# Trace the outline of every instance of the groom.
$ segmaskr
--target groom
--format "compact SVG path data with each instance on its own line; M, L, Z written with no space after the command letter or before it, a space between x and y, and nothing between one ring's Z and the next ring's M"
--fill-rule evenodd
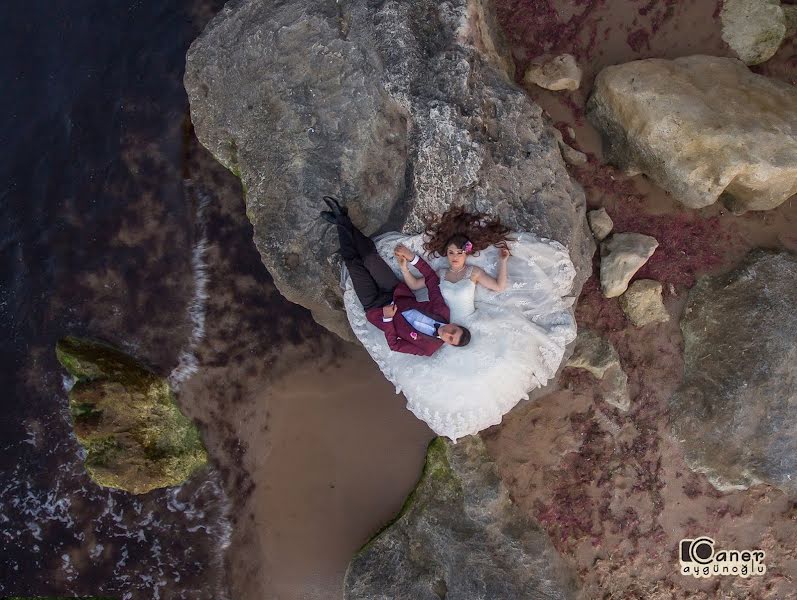
M324 200L331 211L321 211L321 217L337 226L341 255L348 269L354 289L366 312L367 320L384 332L389 348L394 351L425 356L430 356L445 344L456 346L466 346L470 340L470 331L459 325L449 323L450 313L439 289L439 277L420 256L414 256L408 248L401 246L396 247L396 254L405 258L424 275L429 294L429 302L419 302L410 288L403 282L399 283L392 270L379 255L373 241L354 226L348 216L348 208L340 206L336 199L325 195Z

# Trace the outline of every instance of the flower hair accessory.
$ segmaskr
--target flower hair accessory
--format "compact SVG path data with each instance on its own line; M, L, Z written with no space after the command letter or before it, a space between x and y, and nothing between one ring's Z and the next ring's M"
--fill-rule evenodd
M465 250L466 254L470 254L471 253L473 249L473 245L471 241L468 241L464 244L463 249Z

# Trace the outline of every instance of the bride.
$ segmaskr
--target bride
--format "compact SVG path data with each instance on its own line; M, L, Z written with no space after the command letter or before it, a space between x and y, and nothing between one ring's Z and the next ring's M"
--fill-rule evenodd
M480 213L467 213L463 207L453 206L441 215L430 215L425 218L426 234L429 239L423 245L424 249L431 257L445 255L448 261L448 268L443 268L438 271L441 292L451 312L451 322L459 323L475 311L475 300L476 284L496 292L504 292L507 284L507 261L511 253L507 246L509 229L502 225L499 219L487 220L487 215ZM494 244L499 250L498 273L496 278L491 277L484 269L467 263L467 257L478 252ZM405 245L399 244L394 251L405 282L415 292L425 287L424 277L414 277L408 266L413 254Z
M352 329L385 375L407 399L407 408L438 434L454 440L502 422L502 417L533 389L545 385L559 369L566 345L575 338L576 328L572 310L574 299L570 294L575 271L566 248L558 242L526 232L511 232L496 219L454 206L443 214L427 217L425 234L409 235L393 232L374 239L378 253L423 301L427 297L423 279L411 273L407 260L420 253L439 275L442 294L451 311L451 320L470 329L472 341L465 347L443 347L429 358L390 351L382 332L368 321L345 270L342 276L345 306Z

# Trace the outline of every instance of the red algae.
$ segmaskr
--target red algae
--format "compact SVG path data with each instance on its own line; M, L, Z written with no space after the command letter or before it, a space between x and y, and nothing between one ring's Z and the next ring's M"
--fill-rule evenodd
M725 250L730 245L742 243L736 230L732 227L723 223L718 216L702 217L695 211L685 209L673 214L656 215L646 214L630 202L618 203L611 215L615 225L615 232L634 232L653 236L660 243L654 253L635 275L633 279L654 279L663 283L691 287L698 276L722 264Z
M732 268L750 249L759 246L797 250L797 212L790 202L770 211L733 216L719 204L696 210L685 207L642 175L631 177L603 161L600 138L585 117L584 108L594 75L608 65L649 57L671 58L693 54L732 55L721 38L720 0L581 0L496 0L499 18L517 59L516 77L519 82L530 59L542 54L574 54L584 73L580 90L556 93L529 85L528 93L549 115L566 142L589 156L587 164L567 169L585 190L588 210L604 207L613 220L615 233L630 232L655 236L660 246L632 279L649 278L663 283L663 300L671 320L638 328L628 321L617 298L604 298L599 285L599 252L593 259L593 275L586 281L574 310L579 327L592 329L612 343L627 377L631 406L625 413L604 401L608 383L581 369L564 368L559 378L560 389L514 409L485 440L517 507L539 521L557 548L578 569L584 598L704 599L721 595L776 600L789 596L797 571L797 547L783 542L794 530L796 507L784 507L780 493L764 486L728 493L718 492L703 475L690 471L668 425L668 401L683 379L683 342L678 321L690 288L699 277ZM760 547L782 571L768 573L768 579L698 581L682 577L676 568L679 539L709 534L729 547ZM791 38L771 60L753 71L797 85L797 37ZM772 531L785 532L775 540Z
M584 7L582 11L562 21L556 7L557 3L550 0L497 0L495 4L498 19L504 30L512 46L521 46L525 51L525 58L518 61L516 76L520 80L531 59L542 54L567 51L579 58L587 55L595 46L598 24L597 20L590 22L590 17L596 9L603 6L606 0L576 0L570 3L571 7ZM585 26L589 27L591 32L586 43L581 42L578 48L572 47L579 33Z

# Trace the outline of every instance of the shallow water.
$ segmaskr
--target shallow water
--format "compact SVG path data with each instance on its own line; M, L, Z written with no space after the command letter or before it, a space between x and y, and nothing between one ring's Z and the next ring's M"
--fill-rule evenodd
M79 2L71 4L7 2L0 38L0 76L6 84L0 114L0 137L4 151L0 160L2 271L0 314L3 327L3 407L0 425L0 538L3 542L0 593L83 595L105 593L124 598L225 598L223 553L230 536L226 499L219 474L209 467L181 487L137 497L97 487L86 476L67 410L68 380L54 357L56 340L67 333L102 338L134 353L163 375L170 375L201 330L202 295L196 284L204 229L196 193L184 183L183 162L187 102L181 81L185 51L200 27L193 2Z

